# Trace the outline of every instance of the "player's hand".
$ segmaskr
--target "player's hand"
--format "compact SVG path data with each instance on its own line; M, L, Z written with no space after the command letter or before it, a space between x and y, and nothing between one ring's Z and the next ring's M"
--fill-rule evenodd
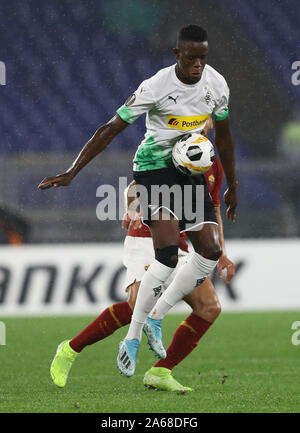
M224 201L227 207L226 214L227 218L233 222L235 222L235 218L236 214L235 210L237 205L237 189L235 188L228 188L224 193Z
M48 177L43 179L38 186L38 189L48 189L52 187L67 186L71 183L71 182L74 176L69 173L63 173L63 174L52 177Z
M206 121L205 127L203 129L201 133L201 135L205 136L207 139L210 131L213 127L213 121L211 117Z
M220 278L223 278L223 271L225 268L226 272L226 277L225 282L228 283L229 283L235 274L235 265L231 260L230 261L226 255L222 255L219 260L217 266L218 273Z
M138 229L142 227L141 214L135 211L128 210L124 215L123 217L122 224L122 228L124 228L128 230L128 231L132 229Z

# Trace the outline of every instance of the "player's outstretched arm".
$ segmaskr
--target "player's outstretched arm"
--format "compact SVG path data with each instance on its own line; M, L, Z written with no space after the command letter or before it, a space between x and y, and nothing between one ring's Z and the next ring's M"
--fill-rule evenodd
M226 215L229 220L235 221L236 208L237 204L237 184L235 168L235 162L234 145L229 125L229 121L227 117L225 120L215 121L215 142L220 158L226 178L227 183L228 187L224 194L224 200L227 207Z
M67 186L71 183L72 180L82 168L86 165L108 145L116 135L117 135L128 126L128 123L122 120L120 116L117 113L109 122L99 128L92 137L85 145L76 159L66 172L52 177L48 177L42 180L38 187L40 189L47 189L52 187Z

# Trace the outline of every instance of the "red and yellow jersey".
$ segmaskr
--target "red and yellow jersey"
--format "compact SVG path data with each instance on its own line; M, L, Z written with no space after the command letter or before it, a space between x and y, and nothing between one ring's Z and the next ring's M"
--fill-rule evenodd
M223 176L223 169L220 160L215 156L214 162L210 169L204 174L206 181L208 189L210 193L215 207L220 207L220 194ZM151 237L151 233L149 227L142 223L142 227L138 229L132 229L128 231L127 236L140 237ZM179 247L184 251L188 251L188 246L185 241L186 237L186 232L180 234L180 243Z
M215 207L219 207L220 205L220 193L222 184L223 176L223 169L220 160L216 157L215 156L214 162L210 169L204 174L204 176L206 180L207 186L210 193Z

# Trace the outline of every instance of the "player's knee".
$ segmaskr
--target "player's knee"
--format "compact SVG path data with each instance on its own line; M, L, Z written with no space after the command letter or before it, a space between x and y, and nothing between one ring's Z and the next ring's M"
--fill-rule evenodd
M219 243L214 243L210 245L206 246L202 254L203 256L204 257L208 259L218 261L222 254L222 250L221 247Z
M204 314L207 318L208 321L213 322L215 321L220 314L221 312L221 306L219 302L217 301L214 302L208 305L204 306Z
M173 268L175 268L178 262L178 246L177 246L172 245L167 247L161 248L156 248L155 251L155 259L166 266Z
M214 300L213 302L210 302L206 304L200 303L201 302L195 304L193 309L193 313L206 320L212 323L217 319L221 312L221 306L218 300Z
M217 318L221 313L221 306L219 302L217 300L214 304L208 307L208 313L211 317L213 320L213 321L217 319Z

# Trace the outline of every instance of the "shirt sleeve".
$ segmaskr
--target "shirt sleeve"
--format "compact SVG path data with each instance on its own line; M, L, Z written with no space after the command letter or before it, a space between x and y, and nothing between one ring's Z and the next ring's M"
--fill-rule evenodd
M228 107L229 101L229 88L224 78L223 86L221 86L222 90L217 98L215 107L212 113L212 116L214 120L218 121L223 120L227 118L229 113Z
M220 197L221 189L223 178L223 170L222 165L219 159L216 156L213 166L213 174L215 178L213 187L211 191L211 195L213 200L214 206L220 206L220 201L221 203Z
M117 114L127 123L131 124L143 114L149 111L155 107L156 103L153 93L147 80L143 82L133 94L129 96L125 103L117 110Z

